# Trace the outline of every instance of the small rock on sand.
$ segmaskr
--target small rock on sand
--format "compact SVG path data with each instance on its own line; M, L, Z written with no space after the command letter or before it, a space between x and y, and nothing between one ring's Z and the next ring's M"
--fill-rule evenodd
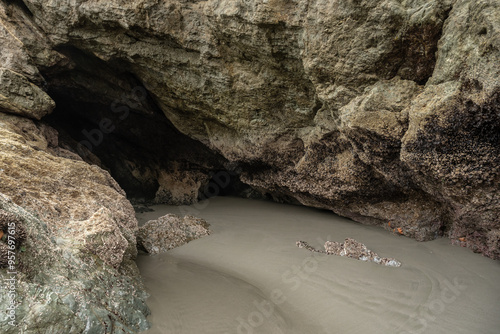
M169 250L183 245L191 241L210 234L209 225L205 220L188 215L183 218L173 214L168 214L155 220L148 221L145 225L140 228L137 237L138 245L143 247L148 253L153 254L163 253Z
M349 257L364 261L374 262L378 264L382 264L386 266L396 267L400 267L401 263L395 259L391 258L382 258L377 254L369 249L363 244L351 238L346 238L344 243L335 242L331 241L327 241L324 246L325 250L317 250L303 241L299 241L296 243L299 248L305 248L311 251L333 255Z

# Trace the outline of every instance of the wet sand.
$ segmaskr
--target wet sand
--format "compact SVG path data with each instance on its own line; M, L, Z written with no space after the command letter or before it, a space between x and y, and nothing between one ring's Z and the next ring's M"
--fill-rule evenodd
M212 235L157 256L140 255L137 261L148 291L151 295L147 302L153 313L149 318L154 327L146 334L214 333L221 334L257 333L316 334L323 333L362 334L423 333L485 333L498 334L500 327L500 263L471 252L467 249L449 245L447 238L421 243L408 238L391 234L377 227L365 226L337 216L330 212L283 204L234 198L221 197L211 199L193 207L156 206L154 212L138 214L140 224L168 213L183 215L189 213L205 219L211 224ZM337 256L313 253L295 246L296 240L303 240L320 249L326 240L341 242L347 237L355 238L383 257L393 257L402 262L402 267L394 268Z

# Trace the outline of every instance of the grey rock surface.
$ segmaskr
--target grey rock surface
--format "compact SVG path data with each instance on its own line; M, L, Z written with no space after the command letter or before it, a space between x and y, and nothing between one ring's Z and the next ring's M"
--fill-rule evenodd
M0 193L0 212L7 212L21 223L27 234L27 238L15 252L16 263L0 270L0 279L2 283L0 297L0 331L7 334L28 333L136 333L149 327L146 316L150 313L144 301L147 296L143 288L136 265L132 260L125 260L118 269L106 264L99 253L95 253L93 248L98 244L96 240L90 248L76 247L77 239L52 233L45 222L38 217L13 203L8 197ZM15 312L11 313L11 305L15 305ZM107 240L100 240L100 246L104 245ZM5 242L0 240L0 247L5 246Z
M25 77L11 70L3 68L5 69L0 69L0 110L5 111L27 117L34 118L39 120L44 116L50 113L55 107L55 102L42 90L37 86L32 83Z
M206 236L210 234L209 224L203 219L188 215L182 218L173 214L168 214L155 220L148 221L146 224L140 227L137 238L138 244L150 254L157 254L166 252L174 248L179 247L193 240Z

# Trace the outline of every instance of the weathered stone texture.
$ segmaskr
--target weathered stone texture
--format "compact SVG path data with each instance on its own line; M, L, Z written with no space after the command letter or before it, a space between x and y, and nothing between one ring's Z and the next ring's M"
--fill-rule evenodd
M90 247L81 247L81 233L75 229L72 233L51 231L46 223L36 215L25 210L11 201L7 196L0 194L0 213L6 212L9 220L15 219L19 228L25 229L27 237L16 251L15 276L8 273L13 270L0 269L0 278L2 282L2 293L0 293L0 331L7 334L28 333L135 333L147 329L149 325L145 318L150 312L144 302L147 296L142 285L136 265L130 259L122 261L112 256L120 253L113 249L106 249L106 253L98 251L107 246L108 239L91 239ZM102 211L93 216L94 221L80 222L80 227L88 230L99 230L105 233L105 229L100 228L104 224L99 215L111 216ZM16 304L14 327L11 323L9 308L12 299ZM14 290L10 290L5 280L15 278ZM0 240L0 256L6 243ZM99 236L99 233L88 233L84 236ZM119 268L112 267L113 259L115 264L120 263ZM16 293L14 298L7 289Z
M172 214L168 214L157 219L149 221L139 229L138 236L138 244L144 248L148 253L153 254L163 253L174 248L179 247L191 241L210 234L209 224L205 220L188 215L182 217Z

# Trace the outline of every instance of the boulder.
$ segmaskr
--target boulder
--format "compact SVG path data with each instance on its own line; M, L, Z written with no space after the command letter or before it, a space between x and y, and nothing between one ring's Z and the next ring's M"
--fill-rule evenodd
M16 230L19 236L26 234L27 238L16 252L15 278L9 274L11 268L0 269L0 280L14 278L16 283L15 302L19 304L16 313L15 326L9 325L8 310L12 295L2 293L0 297L1 310L0 329L1 333L16 333L20 330L27 333L80 333L103 332L110 328L121 328L127 333L134 333L148 328L147 316L150 312L145 304L146 295L135 261L137 253L135 234L138 228L134 210L123 191L107 172L98 167L87 164L77 155L58 146L57 131L44 124L24 117L0 113L0 201L0 217L4 231L4 220L21 222ZM0 260L4 266L6 242L0 241Z
M210 235L209 225L205 220L189 215L187 215L182 218L173 214L168 214L155 220L150 220L138 230L138 244L150 254L154 254L163 253L174 248L179 247L191 241L205 236Z
M7 268L0 270L0 279L3 283L0 299L0 331L7 334L24 333L94 333L116 332L109 329L131 334L146 330L149 326L146 317L149 311L144 301L147 297L134 262L122 262L120 268L116 268L102 258L103 254L93 250L100 250L96 245L105 243L109 240L94 240L91 248L85 251L81 248L75 247L75 243L84 237L76 232L68 241L67 234L52 231L47 223L36 214L28 211L15 204L9 197L0 193L0 212L2 216L20 223L19 227L25 230L27 238L15 252L15 264L8 264ZM6 244L0 241L0 261L3 261L3 254ZM118 262L113 256L114 249L107 249L110 253L105 255ZM16 305L15 312L11 312L10 305ZM98 219L98 215L94 215L93 219Z

